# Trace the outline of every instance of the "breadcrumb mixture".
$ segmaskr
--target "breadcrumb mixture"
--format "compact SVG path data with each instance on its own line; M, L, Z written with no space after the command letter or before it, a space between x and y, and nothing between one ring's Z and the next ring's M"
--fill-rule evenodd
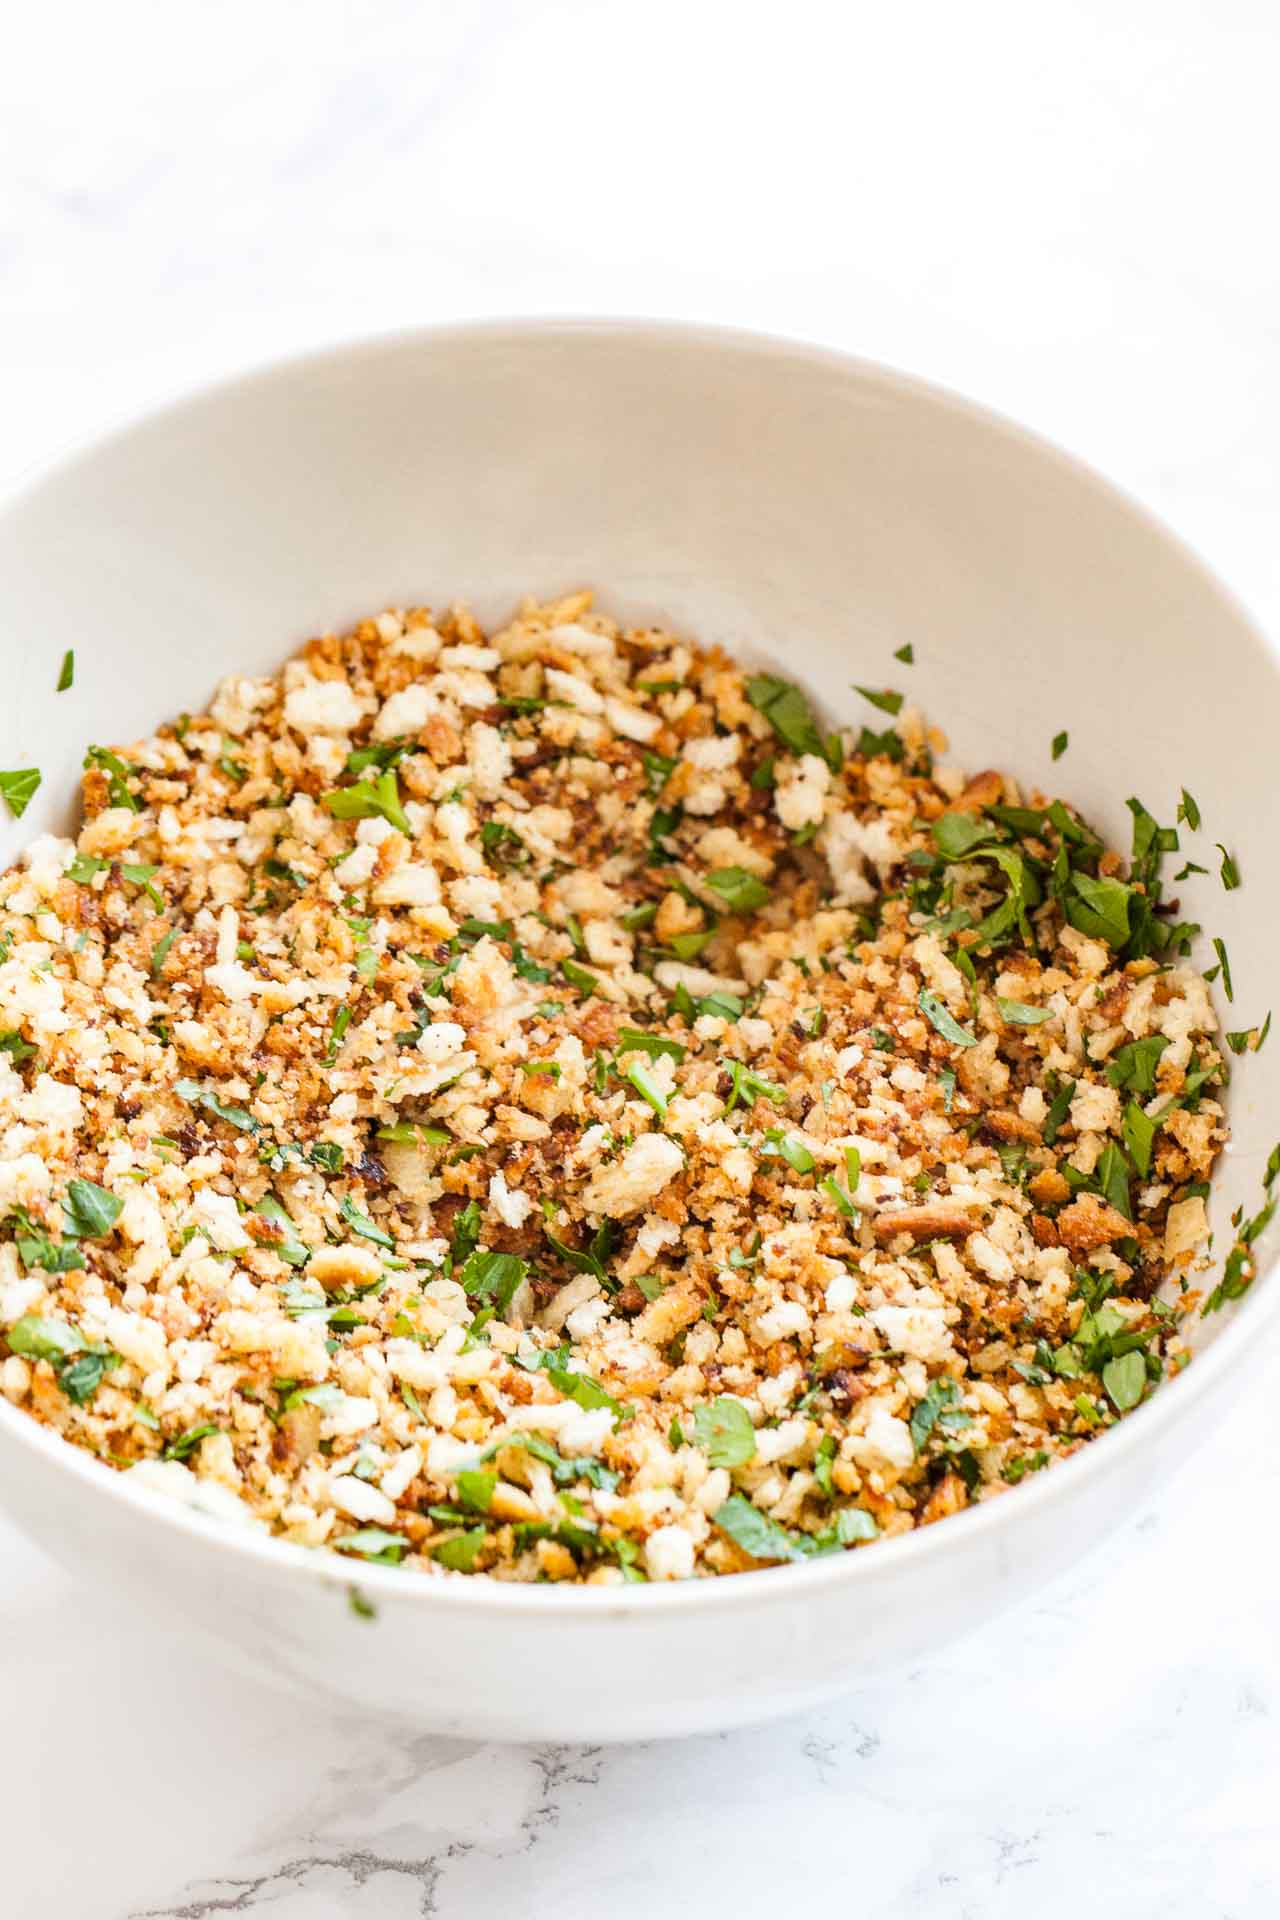
M717 1574L856 1547L991 1499L1112 1425L1187 1356L1178 1334L1206 1237L1205 1182L1225 1137L1215 1013L1158 896L1162 832L1136 802L1133 864L1104 849L1072 809L935 763L946 743L895 695L872 696L891 724L824 734L797 688L663 631L620 629L579 593L485 635L467 610L391 612L311 643L273 679L228 678L209 709L130 747L89 749L78 841L41 837L0 881L0 1385L10 1401L101 1459L206 1510L294 1541L419 1570L596 1584Z

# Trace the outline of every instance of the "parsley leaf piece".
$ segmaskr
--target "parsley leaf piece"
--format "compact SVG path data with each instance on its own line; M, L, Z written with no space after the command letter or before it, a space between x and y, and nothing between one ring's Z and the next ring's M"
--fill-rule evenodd
M64 1232L78 1238L101 1238L108 1234L123 1210L123 1200L91 1181L77 1178L70 1181L63 1202Z
M496 1472L484 1469L464 1469L457 1474L455 1485L459 1504L475 1512L487 1512L491 1505L497 1482Z
M568 1348L563 1348L539 1354L538 1369L544 1371L556 1390L586 1411L607 1407L620 1419L625 1411L621 1403L587 1373L567 1364Z
M784 1528L757 1508L749 1499L740 1494L732 1494L712 1516L712 1522L752 1558L764 1561L793 1561L804 1557L803 1552Z
M1053 1017L1052 1009L1035 1007L996 995L996 1005L1003 1019L1010 1024L1032 1026L1040 1024Z
M351 1007L343 1005L337 1009L332 1023L329 1040L324 1058L326 1064L332 1064L336 1059L341 1042L353 1016Z
M1118 1089L1131 1088L1135 1094L1146 1094L1155 1090L1158 1063L1170 1040L1163 1035L1152 1035L1145 1039L1128 1043L1117 1050L1105 1068L1106 1077L1111 1086Z
M394 768L388 768L378 774L376 780L364 779L345 787L331 790L321 796L322 805L337 819L356 819L381 816L407 837L412 838L413 830L400 801L397 777Z
M967 1048L978 1044L976 1036L959 1025L939 997L928 989L921 989L917 1004L938 1033L952 1044Z
M8 1053L15 1065L35 1056L39 1050L34 1045L26 1041L18 1028L0 1032L0 1049Z
M648 751L642 753L642 763L645 771L647 796L651 798L657 797L678 764L678 759Z
M1051 744L1052 758L1055 762L1062 757L1069 745L1069 737L1068 732L1064 730L1055 735Z
M828 1175L819 1183L821 1190L827 1193L842 1214L856 1222L859 1218L859 1212L850 1195L841 1188L834 1175Z
M668 1097L655 1080L649 1068L638 1061L633 1061L622 1076L660 1117L665 1117L668 1109Z
M654 1058L667 1054L678 1064L684 1061L688 1047L673 1038L628 1026L619 1029L617 1040L617 1052L619 1057L631 1051L643 1052Z
M803 1174L814 1171L816 1163L813 1155L796 1134L777 1128L767 1130L764 1136L765 1145L763 1151L765 1156L781 1157L797 1173Z
M879 691L854 683L854 690L879 710L895 716L900 712L904 697L901 693L890 690Z
M780 739L797 755L810 754L838 766L839 760L831 761L831 742L822 739L805 696L791 683L767 674L752 676L746 687L747 700L762 713Z
M729 1113L741 1100L744 1104L753 1105L763 1097L776 1104L784 1103L785 1090L767 1081L736 1059L728 1063L731 1082L731 1092L722 1112Z
M83 1350L86 1344L79 1331L67 1322L53 1316L25 1315L9 1328L6 1337L12 1351L25 1357L57 1364Z
M1061 1083L1054 1095L1042 1127L1042 1139L1046 1145L1053 1145L1062 1126L1066 1121L1072 1099L1076 1089L1076 1082L1071 1080Z
M456 1277L468 1296L492 1301L498 1314L506 1313L528 1270L528 1263L516 1255L504 1252L475 1250L470 1254Z
M122 1364L121 1357L102 1344L93 1344L58 1369L58 1382L61 1389L76 1405L84 1405L92 1400L105 1374Z
M196 1082L186 1079L176 1082L174 1090L177 1095L191 1104L203 1107L239 1130L256 1134L261 1131L261 1124L243 1107L222 1102L213 1092L202 1088Z
M960 1396L959 1384L950 1376L942 1376L931 1383L924 1397L918 1402L911 1415L909 1424L912 1439L917 1455L921 1454L935 1427L941 1423L944 1427L956 1427L971 1424L971 1416L957 1406Z
M281 1228L283 1236L281 1240L270 1243L270 1248L289 1265L299 1267L305 1265L310 1256L310 1250L300 1240L295 1226L281 1202L274 1195L266 1194L255 1209L258 1215Z
M964 860L976 847L992 841L993 831L989 823L965 812L948 812L932 824L932 837L940 852L951 861Z
M957 1076L953 1069L948 1068L940 1071L938 1075L938 1082L943 1094L944 1112L951 1113L957 1082Z
M1091 939L1099 939L1114 949L1123 948L1130 937L1130 910L1133 888L1111 877L1095 878L1081 871L1072 874L1071 886L1073 890L1066 895L1063 903L1068 923Z
M1227 1033L1225 1037L1233 1053L1240 1055L1247 1051L1260 1052L1270 1032L1273 1014L1269 1011L1261 1027ZM4 1040L0 1038L0 1046Z
M356 1554L375 1564L396 1565L400 1563L407 1544L403 1536L378 1527L365 1527L334 1541L333 1545L336 1551Z
M162 1459L184 1461L204 1439L220 1432L219 1426L212 1423L204 1423L186 1430L165 1446L162 1453Z
M588 998L596 994L599 988L599 977L568 958L559 963L561 973L566 982Z
M74 649L69 649L64 653L56 686L56 692L68 691L74 683L75 658Z
M172 928L157 941L151 952L149 965L152 976L159 975L169 952L177 936L177 928Z
M1212 943L1220 964L1224 993L1229 1003L1234 1001L1233 985L1229 961L1225 944L1220 938L1214 938Z
M723 1394L709 1404L699 1407L694 1414L693 1426L696 1442L706 1452L711 1467L731 1469L744 1464L754 1456L756 1451L755 1433L748 1411L741 1401Z
M140 811L139 804L127 785L128 777L139 771L107 748L91 745L87 749L83 765L84 769L98 769L107 775L110 804L136 813Z
M711 870L706 877L706 884L720 896L729 911L737 913L749 912L765 905L770 897L770 890L756 876L738 865Z
M1148 1116L1136 1102L1131 1100L1125 1109L1122 1122L1122 1133L1125 1144L1139 1174L1145 1177L1150 1169L1154 1138L1160 1122Z
M0 772L0 793L15 818L21 817L41 783L41 775L39 769L29 768Z
M387 1250L394 1252L396 1243L393 1238L380 1228L359 1208L350 1195L343 1197L340 1207L340 1215L358 1235Z
M1103 1367L1101 1377L1104 1388L1119 1413L1125 1412L1136 1406L1143 1397L1147 1379L1146 1362L1142 1352L1135 1349L1112 1359Z
M1178 822L1185 822L1194 831L1199 830L1201 823L1201 811L1195 799L1183 787L1176 815Z
M455 1216L450 1243L450 1266L455 1269L466 1262L478 1244L481 1218L478 1204L473 1198Z
M133 884L139 886L147 895L157 912L162 911L165 905L164 897L154 883L154 876L159 870L158 866L153 864L125 863L120 868L123 878Z
M1220 879L1225 890L1229 891L1237 889L1241 884L1241 878L1237 861L1222 843L1215 843L1222 856L1220 868Z
M914 664L914 652L912 643L908 642L894 651L894 658L905 664Z
M1132 1221L1133 1215L1130 1193L1129 1170L1125 1155L1117 1143L1109 1140L1098 1160L1095 1177L1103 1197L1127 1219Z
M575 1249L558 1239L544 1222L545 1237L561 1258L577 1271L591 1273L605 1285L616 1285L610 1281L605 1263L614 1251L618 1236L618 1228L612 1220L605 1220L595 1234L586 1250Z
M904 744L899 734L890 727L879 733L864 725L860 732L856 747L857 755L867 759L885 757L900 762L904 757Z

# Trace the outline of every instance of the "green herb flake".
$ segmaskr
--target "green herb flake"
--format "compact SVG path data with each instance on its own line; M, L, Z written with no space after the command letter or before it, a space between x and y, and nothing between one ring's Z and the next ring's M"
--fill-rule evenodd
M917 1403L910 1417L910 1432L917 1455L923 1452L930 1437L939 1425L946 1429L971 1425L971 1416L959 1407L960 1387L954 1379L944 1375L931 1383L924 1397Z
M824 740L818 729L808 702L797 687L774 676L761 674L751 677L746 686L747 699L768 721L777 735L792 752L802 756L807 754L826 759L837 770L841 758L838 738L833 735Z
M516 1255L504 1252L475 1250L469 1255L456 1277L468 1296L489 1301L499 1314L506 1314L528 1271L528 1263Z
M69 649L64 653L56 685L56 692L68 691L74 685L75 659L74 649Z
M711 870L706 877L706 884L720 896L729 912L746 913L764 906L770 898L769 889L755 876L738 865Z
M152 976L158 976L177 936L177 928L172 928L157 941L151 951L149 965Z
M622 1076L660 1117L665 1117L668 1109L668 1096L658 1084L649 1068L639 1061L633 1061Z
M894 651L893 657L903 663L909 665L914 664L914 652L912 643L908 642Z
M242 1106L225 1103L211 1091L202 1088L194 1081L184 1079L177 1082L174 1089L176 1095L193 1105L201 1106L238 1130L255 1134L261 1131L261 1124Z
M854 689L875 708L895 717L902 708L904 697L901 693L890 690L876 690L854 683Z
M378 1527L368 1527L357 1530L334 1541L334 1549L340 1552L355 1554L375 1564L398 1565L408 1544L403 1536Z
M186 1430L165 1446L162 1453L162 1459L169 1460L185 1461L202 1441L220 1431L217 1425L212 1423L204 1423Z
M978 1045L977 1038L956 1021L939 997L928 989L921 989L917 1004L938 1033L952 1044L966 1048Z
M1008 1024L1028 1026L1038 1025L1054 1017L1052 1009L1035 1007L996 995L996 1004L1001 1016Z
M341 1043L353 1017L352 1008L344 1005L337 1010L334 1016L324 1059L326 1064L331 1064L336 1060Z
M1052 758L1055 762L1062 757L1069 745L1069 734L1064 730L1055 735L1051 744Z
M1229 891L1237 889L1241 883L1240 871L1236 859L1222 843L1215 843L1222 856L1220 868L1220 879L1225 890Z
M413 830L401 803L395 769L390 767L379 773L375 780L363 779L348 786L331 790L321 796L322 805L336 818L347 820L380 816L407 837L412 838Z
M761 1511L747 1497L733 1493L712 1516L713 1523L751 1557L763 1561L793 1561L803 1557L787 1530Z
M83 764L85 770L96 769L104 773L107 777L110 804L136 813L140 811L139 804L127 784L128 779L139 771L108 748L92 745L87 749Z
M1199 830L1201 823L1201 811L1196 801L1185 788L1182 790L1176 817L1179 823L1184 822L1194 831Z
M41 783L41 775L38 769L28 768L0 772L0 792L14 818L21 817Z
M709 1404L698 1408L694 1415L693 1426L696 1443L705 1451L711 1467L731 1469L741 1466L754 1457L756 1450L755 1432L748 1411L741 1401L722 1395Z
M340 1215L358 1235L387 1250L394 1252L396 1243L393 1238L380 1228L360 1209L351 1196L346 1195L340 1205Z
M798 1135L777 1128L767 1130L764 1137L763 1155L780 1157L796 1172L802 1174L814 1171L816 1163L813 1155Z
M1104 1388L1119 1413L1123 1413L1135 1407L1143 1397L1147 1380L1146 1362L1141 1351L1133 1350L1112 1359L1103 1366L1101 1377Z
M679 1065L684 1059L688 1050L685 1045L671 1037L628 1026L619 1029L617 1040L617 1058L629 1052L643 1052L654 1058L667 1054Z
M78 1178L70 1181L63 1202L64 1232L79 1238L100 1238L109 1233L123 1210L123 1201L94 1182Z
M739 1104L753 1105L762 1098L780 1105L785 1099L785 1092L782 1088L768 1081L744 1065L741 1061L734 1059L728 1063L731 1085L730 1095L722 1111L727 1114Z

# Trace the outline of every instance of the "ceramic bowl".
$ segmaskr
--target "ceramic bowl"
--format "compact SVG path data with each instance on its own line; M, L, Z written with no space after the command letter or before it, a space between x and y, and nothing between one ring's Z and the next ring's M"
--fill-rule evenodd
M909 686L970 768L996 765L1064 792L1123 846L1131 793L1168 821L1184 782L1200 801L1207 833L1235 849L1245 884L1225 893L1216 875L1187 883L1183 912L1226 940L1235 977L1231 1027L1261 1019L1274 987L1274 746L1280 730L1278 658L1227 593L1174 538L1091 473L1008 423L885 370L798 345L648 324L536 323L471 326L347 345L199 392L54 465L0 507L0 634L6 684L0 765L42 767L45 781L22 822L3 825L5 859L38 831L69 828L85 742L130 739L208 698L222 673L271 670L305 637L386 605L467 597L484 619L507 613L517 596L590 584L612 613L674 625L802 680L834 721L865 717L850 682L895 682L894 649L914 644ZM132 1485L0 1400L0 1506L99 1596L190 1627L276 1678L452 1734L598 1741L711 1729L800 1708L973 1627L1099 1542L1191 1448L1248 1377L1280 1292L1262 1277L1243 1300L1204 1325L1204 1348L1187 1371L1095 1444L999 1500L904 1538L806 1566L662 1587L572 1589L419 1578L235 1531ZM1230 1100L1236 1143L1223 1162L1211 1212L1222 1251L1232 1208L1254 1210L1279 1114L1280 1042L1237 1064ZM74 691L54 694L58 661L75 646ZM1049 743L1064 728L1072 747L1054 766Z

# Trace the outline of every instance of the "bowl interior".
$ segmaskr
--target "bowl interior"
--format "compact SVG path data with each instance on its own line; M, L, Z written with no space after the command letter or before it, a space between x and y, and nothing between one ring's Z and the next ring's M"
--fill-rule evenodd
M971 768L994 765L1074 800L1117 845L1128 847L1130 793L1167 823L1185 785L1201 804L1204 831L1182 841L1211 874L1187 881L1181 911L1228 945L1235 1001L1219 1004L1227 1027L1245 1028L1266 1016L1277 910L1269 888L1275 816L1267 747L1280 731L1278 662L1227 595L1174 540L1085 471L1014 428L881 370L787 345L657 327L560 324L466 329L369 343L274 368L184 402L55 467L0 511L0 638L7 686L0 763L41 768L45 781L21 822L4 822L0 851L6 859L38 831L69 828L85 744L128 740L207 698L224 672L270 670L303 638L387 605L469 599L483 618L504 615L518 596L588 585L620 616L660 619L802 680L836 721L874 719L850 683L903 687L949 735L954 759ZM1263 1164L1277 1132L1280 1043L1238 1063L1230 1101L1235 1135L1212 1207L1221 1252L1232 1208L1257 1208ZM1235 851L1245 884L1228 894L1217 879L1219 838ZM65 648L76 649L75 688L54 693ZM1071 748L1055 766L1049 743L1065 729ZM910 641L914 666L892 657Z

